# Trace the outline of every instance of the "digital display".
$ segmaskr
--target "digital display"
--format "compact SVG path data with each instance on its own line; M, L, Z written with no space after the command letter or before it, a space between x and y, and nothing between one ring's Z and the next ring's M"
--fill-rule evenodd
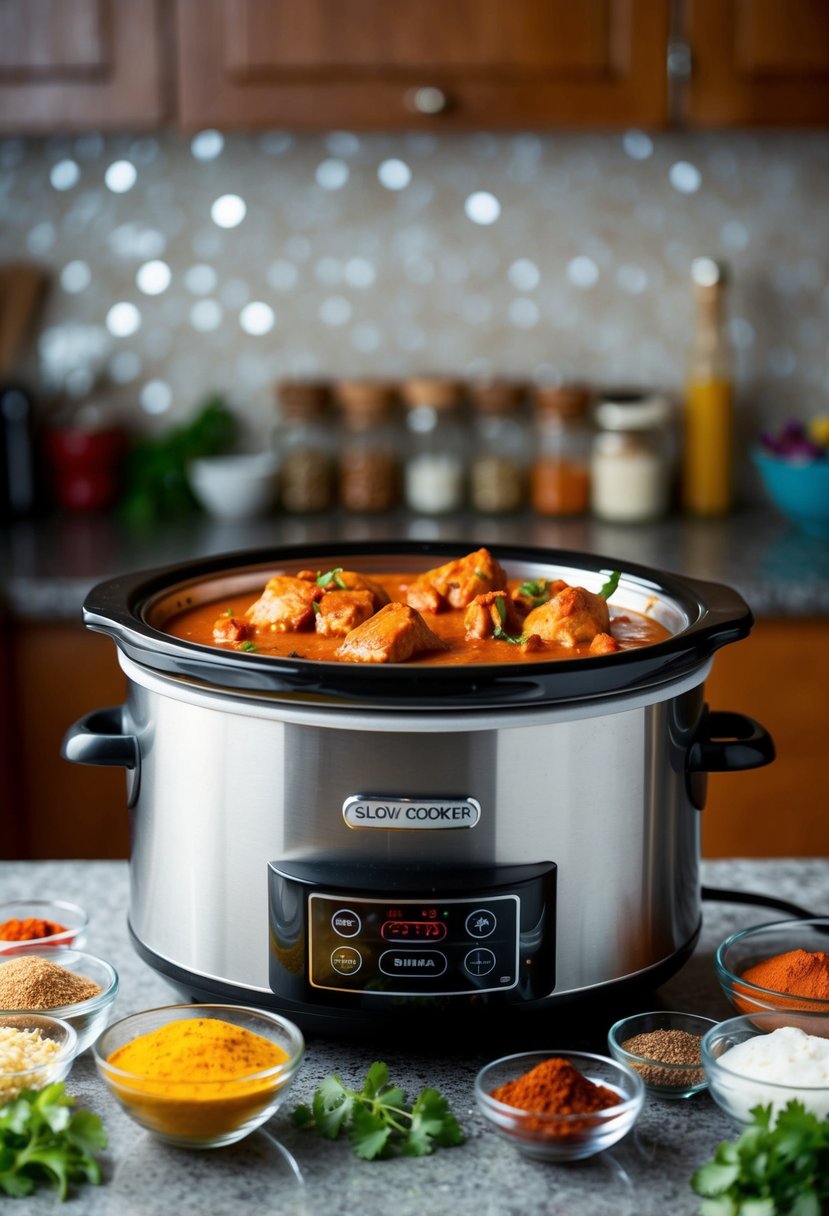
M436 941L444 939L447 934L447 927L445 923L440 921L411 921L394 919L385 921L381 927L381 936L386 940L425 940Z

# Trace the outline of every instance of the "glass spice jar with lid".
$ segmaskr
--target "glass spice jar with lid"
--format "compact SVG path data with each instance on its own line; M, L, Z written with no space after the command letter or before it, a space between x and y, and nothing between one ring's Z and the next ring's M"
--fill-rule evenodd
M529 436L525 412L526 386L517 382L495 380L471 385L469 391L472 410L472 451L469 480L470 503L475 511L487 514L503 514L515 512L524 506L526 501L529 454Z
M672 471L671 408L668 399L657 393L620 392L604 394L597 403L595 410L596 433L593 440L591 464L591 508L598 518L613 522L644 522L659 519L667 513L670 501Z
M586 513L590 504L590 465L592 430L588 415L591 393L584 385L565 386L537 386L534 393L534 419L535 453L530 472L530 499L533 512L548 517L572 517Z
M400 471L400 451L399 432L395 417L396 393L393 385L385 382L366 380L340 381L336 386L335 394L341 410L342 426L338 467L340 505L347 511L362 513L380 513L394 508L399 503Z
M461 381L437 376L407 378L401 385L401 393L406 409L407 442L404 457L404 493L406 506L414 512L426 514L445 514L460 510L465 503L468 441L462 415L464 389Z
M336 448L336 436L331 408L331 391L329 383L320 381L284 380L277 385L277 395L280 411L280 420L274 433L273 442L279 461L279 505L288 513L318 513L330 509L334 498L334 460Z

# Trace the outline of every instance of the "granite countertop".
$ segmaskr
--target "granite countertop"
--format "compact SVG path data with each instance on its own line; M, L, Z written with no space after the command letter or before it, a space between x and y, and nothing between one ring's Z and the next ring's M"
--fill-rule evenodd
M196 514L178 522L142 529L127 526L108 516L69 514L15 522L0 532L0 608L15 617L32 620L79 620L84 596L95 583L124 573L178 563L206 555L266 547L320 543L336 540L446 539L470 547L498 543L527 545L602 554L623 567L625 561L736 587L758 617L820 616L829 614L829 544L801 534L769 509L744 509L723 520L695 521L673 517L650 525L609 524L590 519L557 521L528 516L496 520L472 516L437 518L414 517L401 511L375 518L336 514L317 517L278 517L247 522L218 522Z
M614 1013L593 1002L591 1016L575 1029L552 1011L517 1043L506 1033L493 1031L492 1040L458 1047L398 1039L392 1025L387 1042L337 1041L308 1034L305 1062L287 1101L267 1125L236 1146L202 1153L170 1149L137 1127L118 1107L97 1077L89 1051L76 1062L67 1084L80 1103L102 1114L109 1134L102 1187L84 1187L66 1207L89 1216L225 1216L272 1212L294 1216L421 1216L425 1210L452 1211L453 1216L524 1216L528 1212L564 1212L580 1216L691 1216L699 1205L688 1184L692 1171L710 1157L718 1143L739 1133L705 1091L684 1102L648 1097L637 1128L613 1149L589 1161L561 1166L526 1159L497 1137L474 1108L473 1080L483 1062L522 1047L604 1049L604 1035ZM466 1144L425 1158L368 1163L355 1159L347 1143L323 1141L292 1126L288 1116L295 1102L307 1100L323 1077L333 1072L359 1085L370 1062L385 1058L395 1079L413 1096L429 1083L445 1092L467 1135ZM176 1001L170 989L134 952L127 937L128 870L125 862L0 862L0 888L5 899L45 895L79 901L91 911L88 950L113 962L122 982L113 1016ZM689 963L652 998L653 1006L697 1012L718 1020L731 1015L714 977L712 954L720 940L738 928L781 917L765 908L705 901L701 939ZM826 913L829 860L704 861L701 878L707 886L773 894ZM27 1216L56 1212L55 1194L44 1189L18 1207Z

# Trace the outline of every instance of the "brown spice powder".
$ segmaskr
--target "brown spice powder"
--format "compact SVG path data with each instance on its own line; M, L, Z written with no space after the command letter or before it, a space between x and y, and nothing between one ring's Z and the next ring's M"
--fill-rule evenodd
M74 973L49 960L31 955L25 955L0 965L0 1010L46 1010L79 1003L100 994L102 987L85 977Z
M633 1036L622 1043L623 1049L632 1054L675 1066L671 1068L661 1068L654 1064L645 1065L632 1062L632 1066L639 1072L646 1084L668 1088L681 1089L699 1084L703 1080L704 1072L701 1066L700 1044L702 1037L679 1029L666 1029L646 1032ZM688 1068L675 1067L688 1064Z

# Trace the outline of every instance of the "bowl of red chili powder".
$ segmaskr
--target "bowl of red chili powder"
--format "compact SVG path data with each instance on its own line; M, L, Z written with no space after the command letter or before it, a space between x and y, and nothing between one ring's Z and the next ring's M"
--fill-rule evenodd
M717 949L714 961L717 977L727 999L742 1015L784 1009L813 1014L818 1025L825 1021L824 1035L829 1037L829 918L811 918L767 923L743 930L728 937Z
M63 945L81 948L86 938L89 916L81 906L61 900L33 899L0 902L0 954L29 946L52 946Z
M606 1057L590 1053L552 1050L520 1053L498 1059L484 1067L476 1076L475 1091L478 1108L498 1133L526 1156L548 1161L571 1161L590 1157L612 1146L634 1127L644 1103L645 1089L641 1077L628 1066Z

